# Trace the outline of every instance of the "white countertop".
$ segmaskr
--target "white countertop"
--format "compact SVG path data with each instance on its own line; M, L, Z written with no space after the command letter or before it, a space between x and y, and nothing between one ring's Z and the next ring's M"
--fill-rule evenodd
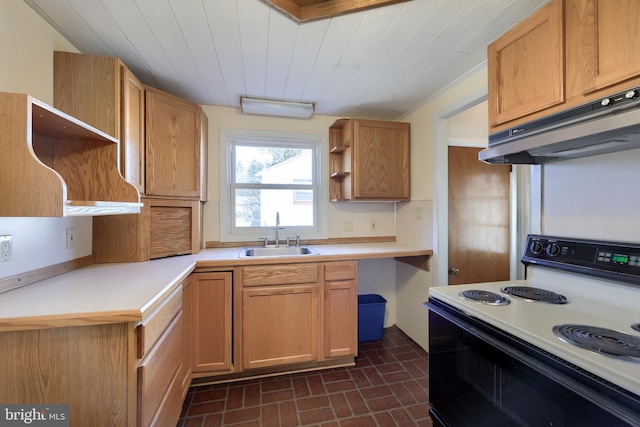
M311 245L319 254L293 257L263 258L238 258L240 248L204 249L199 254L173 257L137 263L95 264L0 294L0 331L18 330L105 323L138 322L146 316L195 270L202 271L245 265L290 263L295 262L314 262L420 256L431 256L431 250L395 243L359 243L355 244Z

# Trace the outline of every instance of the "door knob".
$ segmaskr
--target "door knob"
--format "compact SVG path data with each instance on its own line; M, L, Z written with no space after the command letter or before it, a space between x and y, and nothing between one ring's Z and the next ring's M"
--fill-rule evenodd
M448 270L448 273L451 275L459 275L460 271L458 268L453 267Z

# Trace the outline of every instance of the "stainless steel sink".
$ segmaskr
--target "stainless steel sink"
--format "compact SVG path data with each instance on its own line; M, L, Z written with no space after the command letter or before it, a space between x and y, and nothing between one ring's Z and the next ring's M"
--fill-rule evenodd
M249 257L269 257L292 256L314 255L318 255L318 252L307 246L282 246L278 247L272 246L267 246L265 247L245 247L241 249L239 256L240 258Z

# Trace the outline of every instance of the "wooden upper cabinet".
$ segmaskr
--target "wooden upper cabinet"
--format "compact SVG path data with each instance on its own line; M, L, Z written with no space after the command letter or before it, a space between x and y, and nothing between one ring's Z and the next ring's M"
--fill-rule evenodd
M58 51L54 51L54 107L120 140L119 170L127 182L131 183L140 193L144 193L144 89L141 83L129 69L117 58Z
M563 0L553 0L494 42L488 46L488 88L489 126L495 126L546 109L564 102L565 98L564 85L564 51Z
M120 108L121 92L120 88L121 78L120 74L122 64L119 58L79 54L70 52L54 51L54 107L118 139L120 138Z
M186 197L200 198L201 138L200 124L201 118L201 111L198 105L150 87L146 87L146 194L153 196Z
M330 201L363 200L398 201L410 199L410 123L351 119L339 119L329 129L330 147Z
M640 38L638 34L638 22L640 22L640 3L636 0L618 0L614 2L605 0L567 0L567 12L571 7L572 14L567 13L567 25L575 25L568 37L573 37L567 41L582 57L576 57L575 61L581 61L583 65L581 70L584 80L582 90L586 94L607 88L629 79L640 76ZM567 79L571 78L571 74L567 73Z

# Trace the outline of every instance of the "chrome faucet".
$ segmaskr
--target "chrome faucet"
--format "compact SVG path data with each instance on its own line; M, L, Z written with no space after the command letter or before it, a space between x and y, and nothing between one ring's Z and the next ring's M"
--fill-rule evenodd
M279 227L280 223L279 212L276 212L276 217L275 236L275 246L276 248L279 247Z

